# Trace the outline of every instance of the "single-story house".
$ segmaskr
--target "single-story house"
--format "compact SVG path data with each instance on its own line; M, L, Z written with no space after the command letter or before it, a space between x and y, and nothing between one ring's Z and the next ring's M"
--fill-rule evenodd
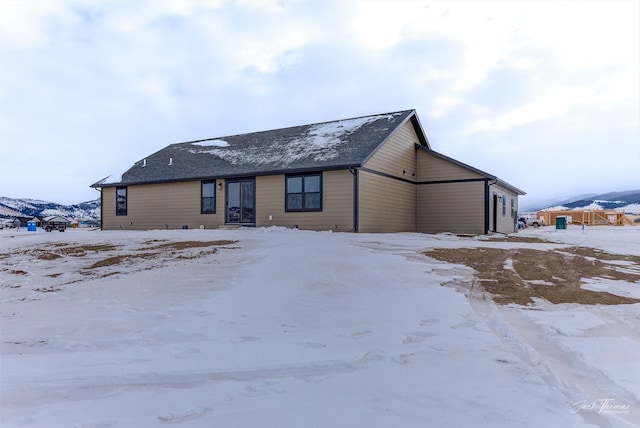
M31 219L30 217L20 216L14 216L9 219L3 221L4 223L4 227L10 228L14 228L27 227L27 223L32 220Z
M68 219L64 217L57 215L53 215L51 216L47 216L42 219L42 222L43 228L45 224L54 225L62 225L66 227L70 227L72 222Z
M301 229L364 232L447 232L481 234L493 232L510 233L517 230L518 196L525 192L496 177L432 150L415 110L397 112L223 137L172 144L138 161L123 173L100 180L91 186L101 190L101 229L215 228L227 225L254 226L282 226Z

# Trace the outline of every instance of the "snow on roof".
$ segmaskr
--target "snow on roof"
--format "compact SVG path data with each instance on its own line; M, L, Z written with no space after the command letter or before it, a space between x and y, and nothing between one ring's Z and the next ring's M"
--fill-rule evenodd
M122 182L123 177L124 173L134 167L132 166L116 174L112 174L97 182L96 185L117 184Z
M211 140L205 140L192 143L190 143L197 146L208 147L228 147L229 143L226 141L219 139L215 139Z
M53 215L51 216L45 217L44 216L43 221L48 222L52 221L63 222L69 222L69 220L61 216L57 215Z
M395 114L385 114L323 123L309 126L304 135L289 141L285 140L274 142L268 152L262 150L258 151L247 150L247 148L235 149L226 140L212 140L210 144L203 144L207 141L191 143L192 146L215 147L224 147L224 149L213 148L209 149L193 148L189 149L189 153L206 153L214 155L233 164L271 164L276 163L285 166L302 159L309 158L316 162L334 159L340 155L337 147L348 142L345 137L367 124L382 119L392 119Z

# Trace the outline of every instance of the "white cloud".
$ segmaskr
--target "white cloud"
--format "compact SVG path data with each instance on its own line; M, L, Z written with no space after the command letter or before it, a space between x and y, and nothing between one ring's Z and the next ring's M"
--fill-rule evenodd
M59 24L73 24L74 16L67 8L60 8L56 2L44 0L21 1L17 0L2 0L0 4L0 39L4 48L39 48L47 46L52 41L51 28Z
M566 115L572 107L581 105L591 100L595 97L597 88L592 85L584 85L557 90L556 92L548 94L538 98L534 101L515 109L499 115L494 118L479 120L466 131L469 133L491 130L502 130L538 121Z
M578 5L574 1L554 2L551 7L544 7L538 2L529 3L527 9L528 19L523 20L519 31L521 39L530 39L532 43L550 48L557 54L556 59L560 66L572 69L589 69L601 67L605 65L638 64L640 47L639 27L640 3L622 0L607 2L583 2Z
M353 34L356 41L367 49L376 50L390 49L401 41L408 38L415 38L424 33L424 19L429 13L429 4L422 2L391 1L354 2L355 9L350 30Z
M0 10L0 139L11 164L1 159L0 181L22 195L47 199L48 195L36 194L43 176L25 176L23 171L36 169L45 176L78 169L77 182L56 190L61 195L91 191L86 185L170 143L411 108L417 109L432 145L446 154L464 153L471 165L487 151L523 153L517 142L536 137L545 142L561 128L567 140L583 142L616 124L616 143L625 148L584 161L616 164L620 152L637 153L639 133L639 3L634 1L585 2L383 1L321 2L287 1L232 2L228 1L35 1L0 0ZM67 156L53 163L45 156L27 163L19 147L36 147L39 154L43 143L63 146ZM477 166L500 176L505 161ZM630 171L630 155L617 162ZM519 175L503 177L519 185Z

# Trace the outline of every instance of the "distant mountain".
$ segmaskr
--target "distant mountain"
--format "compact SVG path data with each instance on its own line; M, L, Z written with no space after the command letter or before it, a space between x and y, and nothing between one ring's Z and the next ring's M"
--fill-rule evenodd
M64 217L70 220L100 220L100 199L95 200L72 205L63 205L51 202L29 199L19 199L4 197L0 197L0 218L27 217L43 217L57 215Z
M576 196L568 199L554 201L550 200L539 202L525 211L540 211L551 208L558 209L578 209L582 208L587 209L623 209L629 213L640 214L640 190L630 190L619 192L611 192L603 194L589 194Z

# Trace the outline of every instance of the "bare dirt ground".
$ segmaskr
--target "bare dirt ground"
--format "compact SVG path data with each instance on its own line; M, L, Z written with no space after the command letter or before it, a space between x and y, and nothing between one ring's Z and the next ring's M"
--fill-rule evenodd
M475 271L474 287L479 287L488 292L496 303L532 305L536 297L554 303L602 304L607 305L640 303L640 299L587 290L580 287L584 278L600 278L633 282L640 281L640 257L616 255L585 247L576 246L555 250L480 248L434 249L424 252L426 256L442 261L468 266ZM2 288L19 288L25 283L18 278L29 275L30 267L37 267L38 272L58 280L55 285L45 287L37 286L38 281L30 281L34 292L54 292L66 285L90 279L122 274L118 266L126 266L128 271L139 271L161 266L173 260L192 259L215 253L219 248L229 248L235 241L222 240L214 241L171 241L154 239L142 242L137 248L125 249L118 245L108 244L93 244L53 243L35 248L26 248L17 252L0 254L4 266L0 269L16 280L3 281ZM493 242L550 243L537 237L496 237L489 239ZM12 256L27 256L33 261L30 265L14 265Z
M499 304L514 304L530 305L534 304L534 298L541 298L555 304L566 303L613 305L639 303L639 299L620 296L604 292L591 291L581 288L582 280L588 278L600 278L633 282L640 281L640 257L616 255L585 247L576 246L555 250L541 250L522 248L509 249L491 248L435 249L425 252L426 256L442 261L468 266L475 270L474 286L478 286L490 293L494 301ZM512 237L490 239L496 241L543 243L548 242L537 238Z
M52 243L10 252L0 252L0 259L3 263L0 272L8 273L6 281L2 281L2 288L16 289L26 285L26 281L19 281L20 277L31 276L32 280L28 282L35 292L44 293L59 291L63 286L84 281L90 279L101 278L125 273L118 266L127 266L126 272L140 271L162 266L174 260L193 259L216 253L219 248L227 248L236 242L227 240L207 241L172 241L155 239L142 242L139 247L126 249L121 245L105 244ZM53 285L43 287L38 279L38 274L59 280ZM25 256L30 260L30 264L19 263Z

